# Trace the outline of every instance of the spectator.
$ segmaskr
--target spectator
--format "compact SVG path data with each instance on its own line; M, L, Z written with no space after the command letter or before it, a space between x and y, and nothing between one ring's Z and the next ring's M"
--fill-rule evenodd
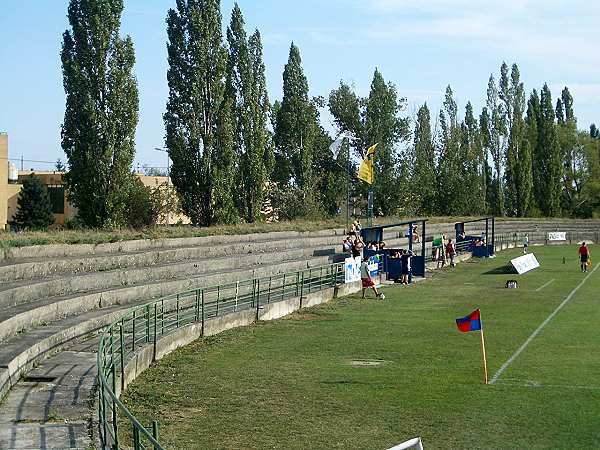
M402 265L401 278L400 283L407 285L409 284L409 278L411 271L411 264L412 252L408 252L404 249L401 258Z
M420 242L420 238L417 225L413 225L412 234L414 243L418 243Z
M361 271L362 293L362 298L365 299L366 289L370 288L373 290L377 298L382 298L382 295L378 291L375 285L374 281L371 277L370 272L368 266L368 257L364 257L361 266Z
M350 237L348 235L343 241L343 252L346 253L351 253L352 251L352 247L353 245Z
M386 245L385 242L382 241L378 243L378 248L381 252L382 251L384 250Z
M359 238L358 236L354 242L352 249L352 255L354 258L362 256L362 252L364 247L364 243L360 237Z
M447 257L450 261L450 265L451 267L455 267L456 246L455 245L452 240L453 239L448 239L448 242L446 246L446 253Z
M527 233L526 233L523 239L523 253L526 254L528 250L529 238Z
M446 254L445 249L446 235L442 235L441 243L440 244L438 248L437 246L437 268L439 269L444 267L446 263Z
M355 228L357 233L360 234L362 227L359 219L358 219L354 222Z
M581 247L579 248L579 252L581 267L581 271L585 273L587 270L590 256L590 252L588 247L587 247L585 242L583 242Z

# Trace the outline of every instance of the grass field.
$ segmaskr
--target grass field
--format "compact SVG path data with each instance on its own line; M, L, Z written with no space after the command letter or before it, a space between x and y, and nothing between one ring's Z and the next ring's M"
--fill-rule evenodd
M124 396L126 403L143 423L159 419L161 440L171 449L383 449L420 435L426 449L600 449L600 331L600 269L591 273L584 283L576 261L576 247L532 247L543 267L519 278L519 290L504 289L505 280L518 277L501 272L508 260L520 254L518 250L503 252L495 259L460 264L456 269L434 273L429 280L406 287L386 287L386 301L365 300L352 296L276 321L236 330L199 341L170 355L138 378ZM579 285L579 289L499 377L495 385L483 385L479 333L458 333L453 320L481 307L491 377ZM356 366L358 360L382 361L380 366Z

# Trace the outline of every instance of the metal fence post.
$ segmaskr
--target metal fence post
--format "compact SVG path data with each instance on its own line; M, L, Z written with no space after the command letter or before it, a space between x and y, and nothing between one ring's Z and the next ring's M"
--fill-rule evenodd
M180 305L179 294L177 294L176 307L176 328L179 328L180 326L180 321L179 317L180 313Z
M118 422L117 411L116 401L113 396L112 407L113 424L114 442L114 447L119 450ZM112 378L113 392L116 396L116 369L113 363L111 370L112 374Z
M271 296L272 276L271 275L269 278L269 282L267 298L267 304L271 303L270 302Z
M121 319L120 334L120 357L121 385L121 389L124 390L125 388L125 380L124 357L124 336L123 332L124 324L124 318Z
M256 282L257 289L256 302L256 321L260 320L259 319L260 299L260 279L257 279Z
M135 351L136 341L136 310L134 309L132 313L132 352Z
M153 421L152 424L152 434L154 439L158 442L159 438L158 429L158 423L157 421ZM158 446L154 446L156 450L157 449L158 450L159 447Z
M154 312L153 329L154 333L153 334L153 361L157 360L156 359L156 354L157 334L157 303L154 303Z
M219 316L219 311L220 293L220 285L218 285L217 288L217 294L216 311L216 315Z
M149 303L146 307L146 343L149 343L150 341L150 307Z
M205 332L205 303L204 294L204 290L203 288L200 292L201 298L201 316L202 336L204 336Z
M302 275L300 283L300 291L299 308L301 309L303 305L303 301L304 283L304 271L302 271Z
M134 425L136 424L132 424L133 430L133 438L134 450L140 450L141 446L140 445L140 438L139 429Z
M282 300L284 299L286 286L286 273L284 273L283 278L282 290L281 299Z

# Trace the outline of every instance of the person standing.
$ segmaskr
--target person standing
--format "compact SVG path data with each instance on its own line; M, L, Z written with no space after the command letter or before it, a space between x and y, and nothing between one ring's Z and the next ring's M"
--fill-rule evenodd
M448 239L448 242L446 246L446 253L447 257L450 261L450 265L451 267L455 267L456 246L455 245L452 240L453 239Z
M370 288L373 290L377 298L383 299L382 295L378 291L375 285L375 283L371 276L368 266L368 260L369 258L365 256L361 264L361 271L362 293L362 298L365 299L366 289Z
M526 233L523 239L523 253L526 254L528 250L529 238L527 233Z
M585 242L584 241L579 249L579 254L581 266L581 271L585 273L587 270L590 254L589 248L587 247Z
M400 279L401 284L408 285L409 283L409 279L411 272L411 264L412 252L408 252L404 249L401 259L402 270L401 273L401 281Z

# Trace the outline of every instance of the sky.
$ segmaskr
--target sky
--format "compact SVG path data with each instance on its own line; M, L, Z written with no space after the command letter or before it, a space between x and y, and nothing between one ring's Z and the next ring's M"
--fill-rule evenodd
M239 0L249 34L257 27L262 34L270 100L280 99L282 94L282 74L292 40L299 47L312 95L328 96L341 80L351 84L360 95L367 95L375 67L379 68L386 80L395 84L400 95L407 99L406 116L413 118L420 104L427 102L435 117L440 107L446 86L450 83L460 109L470 100L478 113L484 105L488 79L492 72L497 80L502 62L518 64L527 93L548 83L555 99L565 85L571 90L580 129L588 129L591 122L600 123L600 25L600 3L587 1L473 0L304 0L299 2L278 0ZM41 162L25 162L25 168L51 169L58 158L66 160L59 143L65 102L60 61L62 34L68 27L66 15L68 0L3 0L0 21L0 131L9 132L9 157ZM140 118L136 136L136 164L164 168L167 164L167 155L154 149L164 146L164 129L162 117L168 95L165 16L176 0L125 0L121 34L132 36L137 60L135 69L140 95ZM224 0L222 6L224 27L228 24L234 1ZM331 116L324 110L321 117L325 128L335 133Z

